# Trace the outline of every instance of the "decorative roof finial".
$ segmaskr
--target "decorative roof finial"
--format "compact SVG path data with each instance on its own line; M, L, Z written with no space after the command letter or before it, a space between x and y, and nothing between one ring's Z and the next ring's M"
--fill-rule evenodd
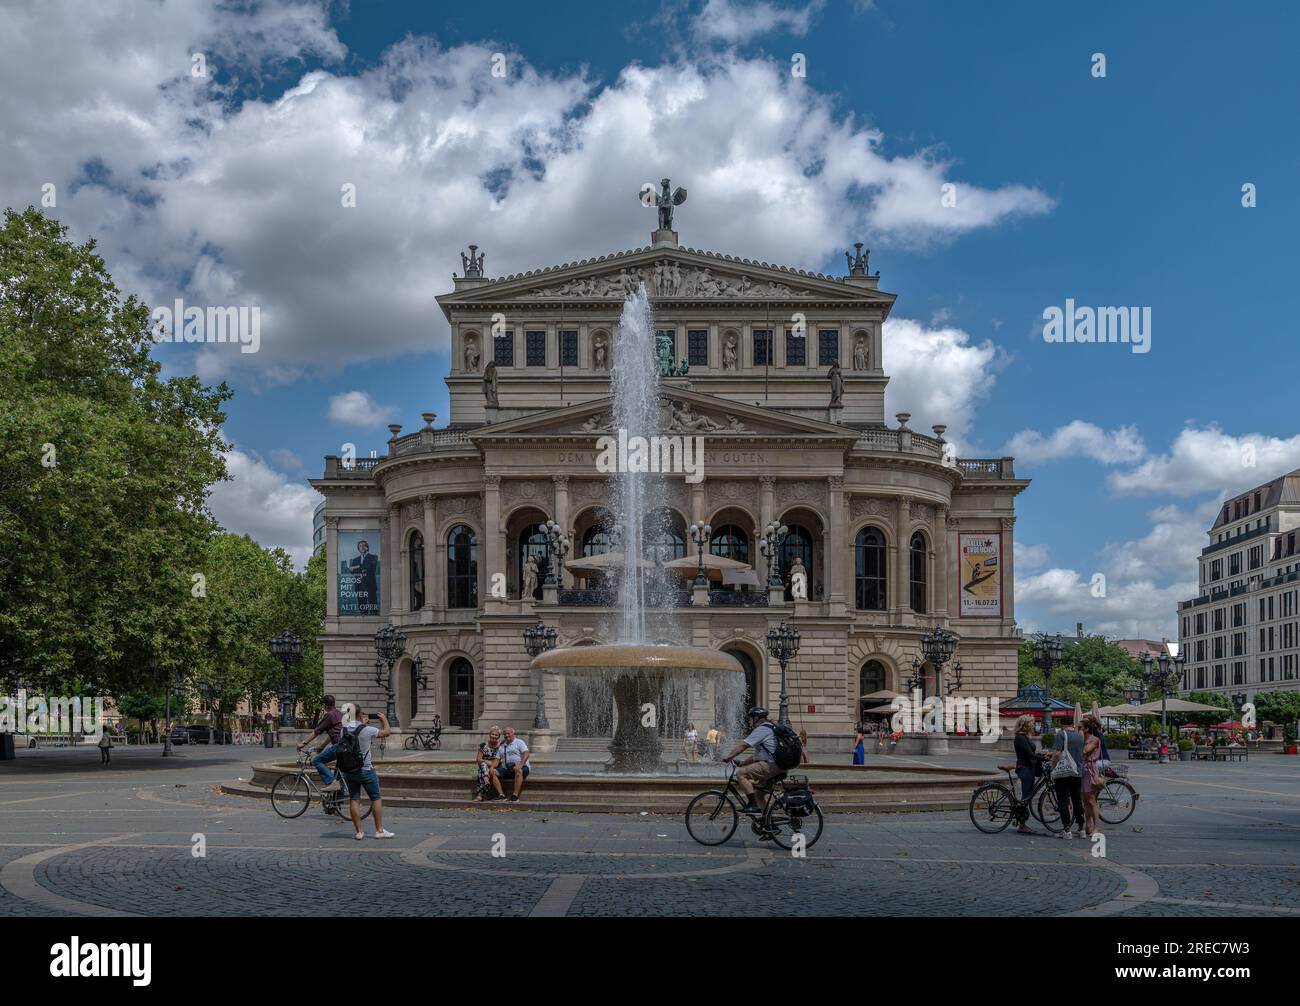
M658 213L659 231L671 231L673 222L673 208L685 202L687 198L687 190L681 186L671 192L670 178L662 178L660 191L656 194L651 183L644 184L640 191L640 197L644 205L657 207Z
M474 244L469 244L469 256L462 252L461 255L465 278L470 279L483 278L483 271L484 253L475 254L479 247Z
M846 251L845 255L848 262L850 276L867 276L870 251L862 252L863 242L855 242L856 255Z

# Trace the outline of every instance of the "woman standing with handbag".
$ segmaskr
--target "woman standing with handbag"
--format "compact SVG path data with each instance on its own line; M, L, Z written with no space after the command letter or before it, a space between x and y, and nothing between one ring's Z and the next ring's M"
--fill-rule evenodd
M1084 811L1085 833L1089 837L1100 833L1097 793L1100 788L1098 761L1102 750L1100 723L1089 716L1082 720L1082 726L1085 739L1081 769L1081 788Z

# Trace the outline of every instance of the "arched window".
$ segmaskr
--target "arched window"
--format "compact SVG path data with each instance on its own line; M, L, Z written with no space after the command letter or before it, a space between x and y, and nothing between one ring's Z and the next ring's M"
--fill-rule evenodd
M869 660L860 668L859 685L859 698L866 696L884 690L886 673L884 665L878 660Z
M910 595L912 611L919 613L927 613L927 543L924 535L919 531L913 534L910 544Z
M749 540L745 531L735 524L728 524L714 531L709 549L713 555L732 559L749 564Z
M684 557L686 553L686 540L683 528L679 527L675 514L666 510L659 510L647 515L643 525L642 538L642 555L644 560L654 563L661 563Z
M859 531L855 543L855 596L856 608L860 610L885 610L887 606L885 537L877 527L868 526Z
M611 550L612 545L611 536L607 527L602 523L597 523L588 528L583 534L582 543L582 556L587 557L606 554Z
M791 567L795 558L800 557L808 578L808 599L815 599L815 587L812 580L812 564L813 560L812 535L806 528L798 525L788 525L788 534L780 547L778 556L779 570L783 582L789 579ZM787 586L786 599L792 600L791 591Z
M418 531L411 535L409 548L410 610L417 611L424 607L425 600L425 558L423 537Z
M534 599L542 599L542 587L547 576L550 551L550 541L541 524L528 525L521 531L518 541L517 577L521 592L523 587L525 563L530 556L536 559L537 577L537 586L533 594Z
M478 578L477 563L477 544L475 532L468 526L461 524L450 529L447 538L447 607L452 608L478 608L477 591Z
M448 669L448 722L450 726L471 729L473 725L474 711L474 670L472 665L467 659L458 657L450 665Z

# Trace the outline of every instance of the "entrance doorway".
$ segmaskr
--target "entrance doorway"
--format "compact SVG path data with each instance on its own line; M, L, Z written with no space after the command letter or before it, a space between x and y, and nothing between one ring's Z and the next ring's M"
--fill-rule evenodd
M449 667L448 672L449 683L448 694L448 725L472 730L474 714L474 670L472 665L466 658L456 658Z

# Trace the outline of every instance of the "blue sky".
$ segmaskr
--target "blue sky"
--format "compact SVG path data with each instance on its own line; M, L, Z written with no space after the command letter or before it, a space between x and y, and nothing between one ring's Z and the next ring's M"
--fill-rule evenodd
M431 298L447 289L465 243L484 245L492 275L641 245L652 224L634 196L642 181L666 174L692 191L677 220L685 244L839 273L850 241L865 240L884 288L900 296L885 348L890 410L914 412L913 427L947 421L968 456L1014 453L1033 486L1019 499L1017 616L1027 629L1088 627L1118 636L1173 634L1174 601L1194 593L1194 557L1217 499L1300 466L1300 437L1290 411L1296 259L1300 16L1294 4L1163 4L675 3L453 5L391 2L251 5L240 10L168 0L88 17L75 3L0 14L0 191L6 205L39 204L43 183L58 187L56 214L79 237L96 236L121 286L151 300L263 304L263 351L249 355L159 347L169 368L230 380L234 483L214 493L213 507L226 525L303 554L310 540L308 476L345 441L381 450L388 420L413 428L425 408L446 416L446 327ZM1079 304L1150 307L1152 348L1044 343L1041 313L1069 297ZM339 210L339 180L359 186L356 210ZM958 207L938 208L940 182L955 184ZM506 80L486 72L495 52L506 54ZM807 78L790 78L792 54L806 56ZM203 52L211 73L193 78L192 53ZM1105 598L1087 590L1095 572L1108 577ZM1242 184L1257 186L1257 207L1242 207ZM1105 78L1092 76L1093 53L1105 54Z

